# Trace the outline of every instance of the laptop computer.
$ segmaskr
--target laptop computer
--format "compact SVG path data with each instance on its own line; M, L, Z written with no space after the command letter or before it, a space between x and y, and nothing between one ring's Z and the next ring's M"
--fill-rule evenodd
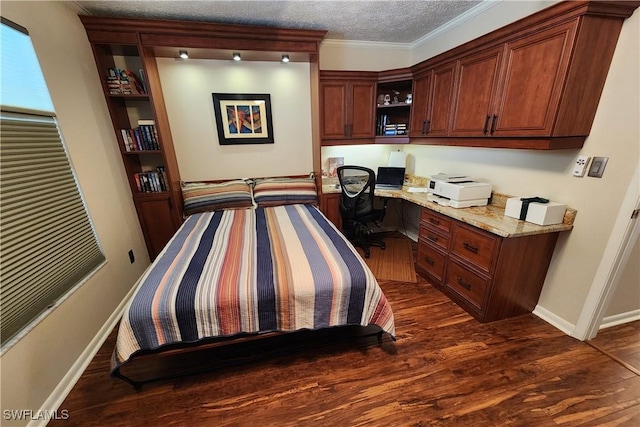
M378 167L378 170L376 180L376 189L402 189L405 173L405 167Z

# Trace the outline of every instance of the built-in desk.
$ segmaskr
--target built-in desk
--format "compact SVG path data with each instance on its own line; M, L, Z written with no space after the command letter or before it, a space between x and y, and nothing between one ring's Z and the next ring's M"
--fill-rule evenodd
M461 208L446 207L427 200L427 194L411 192L404 190L375 190L376 196L406 200L422 207L418 236L416 270L460 306L481 322L490 322L531 312L536 306L556 244L559 233L572 229L576 211L568 208L562 224L542 226L504 216L504 208L508 195L493 194L491 204L483 207ZM335 200L334 210L339 219L339 208L340 189L332 183L323 186L323 209L332 208L325 200Z

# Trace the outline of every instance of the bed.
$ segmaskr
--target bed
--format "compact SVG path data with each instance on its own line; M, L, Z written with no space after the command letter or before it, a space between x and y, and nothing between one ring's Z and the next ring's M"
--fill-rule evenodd
M317 207L317 196L313 180L287 178L249 183L240 180L211 187L208 183L185 186L183 190L186 218L185 222L140 279L135 293L122 318L112 359L111 374L139 386L121 375L120 368L138 355L217 338L332 328L350 325L373 326L395 339L393 312L373 274L353 247Z

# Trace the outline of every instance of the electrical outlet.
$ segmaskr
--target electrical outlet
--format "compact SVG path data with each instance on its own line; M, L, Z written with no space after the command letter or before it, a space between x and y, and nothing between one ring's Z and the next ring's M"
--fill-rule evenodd
M572 174L576 177L582 177L584 176L589 164L590 158L591 157L585 156L579 156L575 162Z

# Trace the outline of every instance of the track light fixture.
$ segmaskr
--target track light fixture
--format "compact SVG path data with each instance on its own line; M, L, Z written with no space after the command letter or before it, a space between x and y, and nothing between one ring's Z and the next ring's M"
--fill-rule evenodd
M241 54L237 52L234 52L232 56L234 61L240 61L241 59Z
M282 62L284 63L288 63L290 61L289 56L288 54L283 54L282 57Z
M180 50L179 53L179 57L183 59L188 59L188 54L186 50Z

